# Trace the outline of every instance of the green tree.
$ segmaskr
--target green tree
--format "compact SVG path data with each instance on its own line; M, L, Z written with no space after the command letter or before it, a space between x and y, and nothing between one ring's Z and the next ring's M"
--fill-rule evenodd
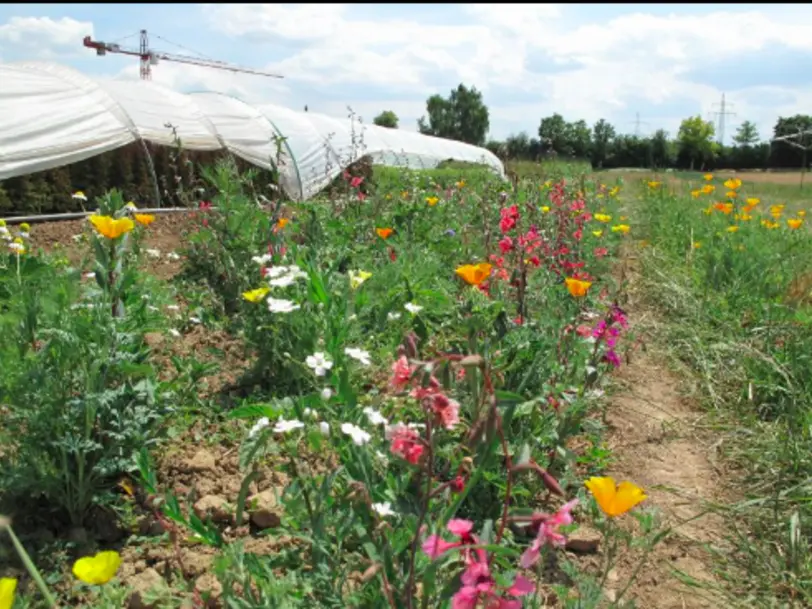
M508 136L505 142L507 156L512 159L526 159L530 157L530 150L531 142L530 138L526 132L522 132L518 134Z
M541 142L542 149L546 152L553 151L558 154L568 156L572 155L572 149L570 139L570 126L559 113L554 113L553 115L542 119L538 131Z
M668 137L668 133L662 129L658 129L651 138L650 157L651 166L654 168L666 168L671 166L674 162L674 157L672 144Z
M791 117L779 117L774 128L774 138L789 136L799 136L791 140L795 145L782 141L773 142L771 160L771 165L779 167L799 167L804 164L807 159L808 155L800 146L805 147L812 144L812 135L803 133L812 129L812 116L799 114Z
M715 129L713 123L702 119L700 115L683 120L679 128L678 141L680 156L688 160L690 169L693 170L696 163L700 163L702 166L713 158L715 148L713 140Z
M736 133L733 139L736 144L740 146L747 147L753 146L759 142L759 134L756 125L749 121L744 121L738 128Z
M594 167L601 168L608 159L613 141L616 137L615 128L603 118L595 123L592 132L592 163Z
M395 129L398 128L398 124L399 120L397 115L393 111L389 110L385 110L373 119L373 123L378 126Z
M418 119L418 128L421 133L460 141L479 146L483 146L489 127L489 111L483 101L481 93L474 87L469 89L461 83L456 89L452 91L447 99L439 95L433 95L427 99L427 110L428 120L425 116Z
M592 139L592 132L585 120L578 120L568 126L567 132L570 140L570 144L573 156L580 159L587 159L591 157Z

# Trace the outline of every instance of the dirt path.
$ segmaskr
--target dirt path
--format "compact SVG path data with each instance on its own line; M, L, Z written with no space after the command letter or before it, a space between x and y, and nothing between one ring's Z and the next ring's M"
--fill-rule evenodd
M638 606L650 609L701 609L728 606L706 588L689 587L678 579L675 570L703 583L714 584L712 559L705 547L711 545L718 547L723 537L723 522L718 515L707 512L704 502L723 501L722 477L715 466L716 439L701 429L702 413L680 395L678 378L663 364L664 358L638 350L614 378L615 388L608 407L609 445L616 460L608 472L617 480L631 480L644 488L648 496L647 504L658 508L664 525L673 527L672 533L657 545L625 599L634 598ZM610 575L606 589L623 588L637 560L637 556L622 556L615 572ZM630 316L639 333L648 320L638 312Z

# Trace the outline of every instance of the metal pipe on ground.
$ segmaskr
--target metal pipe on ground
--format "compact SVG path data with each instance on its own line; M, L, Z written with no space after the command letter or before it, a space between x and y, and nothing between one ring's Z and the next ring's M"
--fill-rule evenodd
M6 218L1 218L9 225L19 224L24 222L31 223L35 223L72 220L84 218L94 214L94 212L70 212L66 213L28 216L18 216ZM191 208L180 208L176 207L173 208L139 209L137 213L152 214L175 213L199 211Z

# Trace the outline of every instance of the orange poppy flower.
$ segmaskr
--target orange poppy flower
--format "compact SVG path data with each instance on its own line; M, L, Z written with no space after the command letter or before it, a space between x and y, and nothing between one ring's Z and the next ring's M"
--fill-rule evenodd
M571 296L575 298L581 298L587 295L588 290L592 284L592 282L580 280L575 278L566 278L565 281L566 286Z
M455 271L455 273L470 285L478 286L486 279L490 276L492 265L488 263L480 263L475 265L465 265L458 267Z
M393 233L393 229L388 227L386 228L375 228L376 232L379 237L385 240Z

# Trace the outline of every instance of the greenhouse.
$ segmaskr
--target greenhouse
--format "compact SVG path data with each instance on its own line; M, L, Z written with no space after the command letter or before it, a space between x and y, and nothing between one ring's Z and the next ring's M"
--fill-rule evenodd
M306 200L324 188L352 162L368 154L374 164L429 169L448 159L485 164L504 177L503 163L490 151L470 144L362 123L356 118L338 119L311 112L299 112L271 104L251 105L231 96L210 92L182 94L152 82L91 78L71 68L54 63L22 62L0 65L0 180L74 163L139 140L165 145L174 145L173 126L185 147L194 150L227 150L253 164L267 169L278 163L281 186L292 200Z

